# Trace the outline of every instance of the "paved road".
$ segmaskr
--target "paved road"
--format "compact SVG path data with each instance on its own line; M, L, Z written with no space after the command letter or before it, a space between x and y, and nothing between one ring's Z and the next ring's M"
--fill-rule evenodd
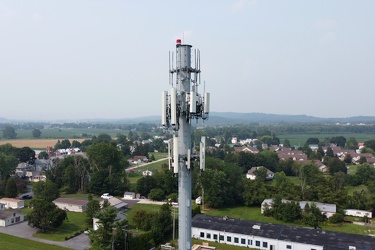
M46 240L33 237L33 234L36 233L37 229L29 227L26 221L6 227L0 227L0 233L8 234L19 237L31 240L42 242L48 244L60 246L78 250L82 250L87 249L90 247L90 243L88 235L84 234L81 234L67 241L61 242Z

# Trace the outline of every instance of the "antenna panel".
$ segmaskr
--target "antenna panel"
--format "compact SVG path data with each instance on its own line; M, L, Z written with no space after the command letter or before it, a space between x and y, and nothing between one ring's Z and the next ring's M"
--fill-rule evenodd
M204 102L204 113L206 114L210 113L209 112L210 104L209 106L210 98L210 93L205 93Z
M167 126L167 91L163 91L162 94L162 126L165 127Z
M205 169L205 143L206 145L205 138L206 140L205 136L203 136L201 137L200 148L200 168L203 172Z
M177 93L176 88L173 87L171 90L170 95L171 93L171 125L174 126L177 124Z
M188 149L187 152L187 157L186 166L189 171L191 167L191 149Z
M179 148L178 141L178 137L174 136L173 139L173 163L174 173L178 173L179 163L179 153L178 146Z
M190 93L190 113L191 113L195 114L196 112L196 107L197 97L195 92L193 91L191 92Z

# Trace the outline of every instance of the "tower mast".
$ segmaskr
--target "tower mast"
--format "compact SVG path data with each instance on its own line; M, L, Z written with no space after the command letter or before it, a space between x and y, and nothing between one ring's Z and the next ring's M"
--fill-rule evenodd
M209 93L205 93L202 97L198 92L198 86L200 83L200 55L199 50L194 52L194 64L192 67L192 60L191 45L182 44L180 39L177 38L175 60L176 64L174 69L174 53L168 62L170 62L169 77L172 88L169 95L166 90L162 92L162 125L166 128L170 128L174 131L173 136L172 149L172 160L170 160L170 167L174 174L178 175L178 201L179 237L178 244L180 250L190 250L192 246L191 231L191 225L192 209L191 205L192 195L191 185L192 173L191 169L192 167L191 160L198 157L192 154L192 132L191 119L207 119L209 111ZM204 164L200 164L202 170Z

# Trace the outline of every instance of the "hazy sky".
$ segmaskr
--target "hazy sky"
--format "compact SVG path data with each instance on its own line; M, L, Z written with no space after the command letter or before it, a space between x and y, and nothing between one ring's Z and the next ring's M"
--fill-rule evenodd
M44 0L23 1L1 0L0 5L0 117L11 119L36 119L128 118L161 114L161 91L170 89L168 72L169 64L168 51L175 51L175 40L179 38L201 51L201 76L206 85L206 91L211 93L211 111L224 112L256 112L278 114L303 114L321 117L344 117L362 115L375 115L375 1L317 0L304 1L300 0L271 1L251 0L181 1L71 0L58 1Z

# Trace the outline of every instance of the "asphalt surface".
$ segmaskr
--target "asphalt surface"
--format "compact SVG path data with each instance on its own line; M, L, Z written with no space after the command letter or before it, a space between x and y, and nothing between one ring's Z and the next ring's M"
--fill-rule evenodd
M82 250L90 248L90 241L88 235L84 234L84 233L66 241L62 242L53 241L41 239L33 237L33 236L37 231L37 229L29 227L26 221L20 223L5 227L0 227L0 233L8 234L11 235L30 240L42 242L48 244L65 247L78 250Z

